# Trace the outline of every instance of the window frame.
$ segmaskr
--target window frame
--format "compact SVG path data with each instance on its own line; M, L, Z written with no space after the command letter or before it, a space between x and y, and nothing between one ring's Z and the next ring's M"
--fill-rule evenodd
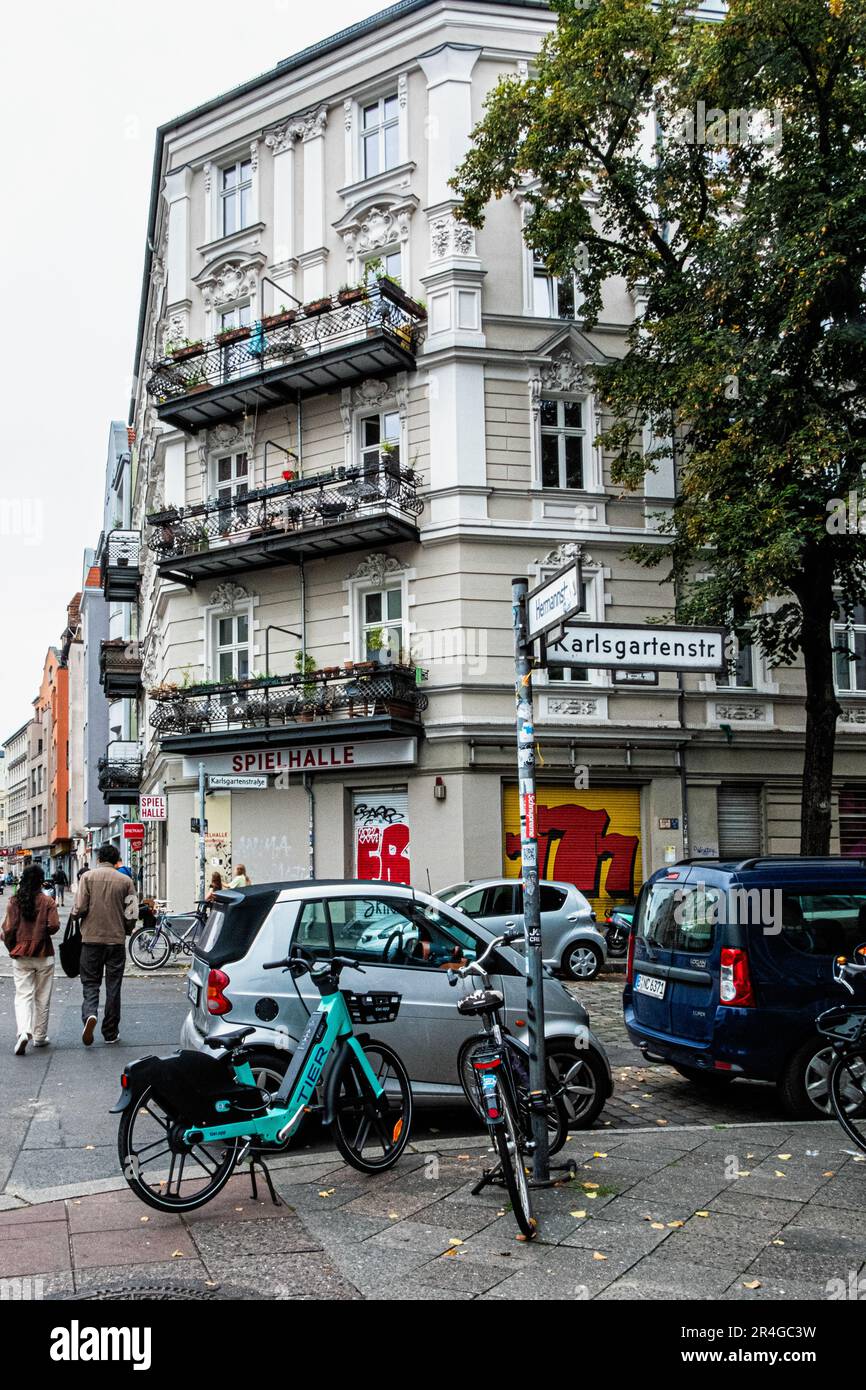
M232 161L220 163L217 167L217 222L219 233L219 239L225 239L247 230L255 222L255 161L251 152L240 154ZM226 210L229 203L237 201L238 222L236 226L230 229L226 228ZM225 178L228 173L234 171L237 175L237 182L233 188L225 188ZM243 170L245 165L249 165L249 175L247 179L243 179ZM247 220L241 219L245 200L248 214ZM243 198L244 191L248 191L248 199Z
M581 395L575 394L550 393L540 395L538 405L538 451L539 457L538 484L543 491L586 492L589 458L587 444L589 434L587 422L591 412L589 393ZM570 485L564 480L567 475L566 440L577 437L581 442L581 480L578 486ZM557 442L557 456L559 479L557 484L544 484L543 442L545 438L555 438ZM581 413L581 423L580 427L570 426L565 423L565 412L568 405L579 405ZM546 402L556 406L557 420L555 427L543 423L543 408Z
M866 602L854 606L854 615L862 609L863 621L859 622L849 618L833 620L832 629L834 687L837 694L850 697L861 697L866 695ZM838 680L843 659L847 668L849 684L843 687ZM862 660L864 664L864 684L860 685L855 683L857 679L857 664ZM864 649L862 657L856 655L856 641L859 636L862 640ZM840 649L844 646L850 655L844 659ZM840 610L844 611L840 601Z

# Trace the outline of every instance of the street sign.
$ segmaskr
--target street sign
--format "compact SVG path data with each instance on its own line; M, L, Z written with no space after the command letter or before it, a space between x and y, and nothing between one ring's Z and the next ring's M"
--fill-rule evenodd
M135 852L139 852L143 849L144 841L140 839L132 839L130 842L130 849Z
M588 623L566 624L564 633L546 645L546 661L557 666L603 668L630 670L662 670L724 673L726 669L725 656L726 629L722 628L705 628L644 624Z
M534 639L553 628L560 626L581 608L581 584L579 564L573 559L564 568L526 594L526 623L528 640Z
M160 795L141 795L139 805L139 811L142 820L167 820L167 802L165 797Z
M191 818L190 823L190 832L197 834L202 834L201 822L200 818ZM205 818L204 825L204 833L206 833L208 828L208 823Z
M145 832L145 828L143 824L139 823L125 823L123 829L123 835L126 840L143 839Z
M215 775L208 778L208 791L223 790L266 789L269 784L267 775L234 776L230 775Z

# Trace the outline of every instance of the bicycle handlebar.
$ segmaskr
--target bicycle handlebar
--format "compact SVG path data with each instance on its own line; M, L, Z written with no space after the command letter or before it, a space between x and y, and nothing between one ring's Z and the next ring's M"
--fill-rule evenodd
M857 963L844 956L837 956L834 960L832 970L834 981L846 988L853 996L854 990L846 975L855 975L866 972L866 945L860 945L855 950L854 955L860 958L861 963Z
M464 979L473 974L478 974L486 981L488 977L484 968L484 964L491 952L497 947L503 944L512 944L517 941L525 939L523 932L508 931L501 936L492 940L482 954L477 960L462 967L447 970L448 984L455 987L459 979Z

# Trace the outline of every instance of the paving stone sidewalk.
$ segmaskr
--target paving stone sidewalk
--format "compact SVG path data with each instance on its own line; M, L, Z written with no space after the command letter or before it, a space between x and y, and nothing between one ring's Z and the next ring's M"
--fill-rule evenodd
M279 1299L461 1299L824 1300L856 1287L866 1268L866 1161L850 1150L835 1123L819 1123L575 1134L564 1151L577 1167L574 1181L535 1194L542 1236L532 1245L519 1241L501 1189L489 1187L477 1198L470 1191L487 1159L485 1138L421 1142L409 1150L393 1173L367 1178L324 1153L290 1155L274 1165L275 1184L286 1205L274 1208L267 1197L252 1201L247 1176L236 1177L212 1204L182 1218L152 1212L126 1191L38 1204L0 1213L0 1279L41 1278L44 1297L168 1283L191 1294Z

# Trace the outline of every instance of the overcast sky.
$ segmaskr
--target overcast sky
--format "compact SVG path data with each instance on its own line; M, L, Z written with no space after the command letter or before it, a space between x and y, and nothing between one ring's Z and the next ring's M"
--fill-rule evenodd
M45 0L6 8L0 67L0 138L4 212L0 235L3 330L0 336L0 396L3 416L0 449L0 589L3 619L0 648L0 741L29 718L47 647L58 642L65 623L66 604L81 587L82 550L98 541L109 420L127 417L154 142L155 126L274 66L282 58L386 6L373 0L323 0L309 7L295 0L170 0Z

